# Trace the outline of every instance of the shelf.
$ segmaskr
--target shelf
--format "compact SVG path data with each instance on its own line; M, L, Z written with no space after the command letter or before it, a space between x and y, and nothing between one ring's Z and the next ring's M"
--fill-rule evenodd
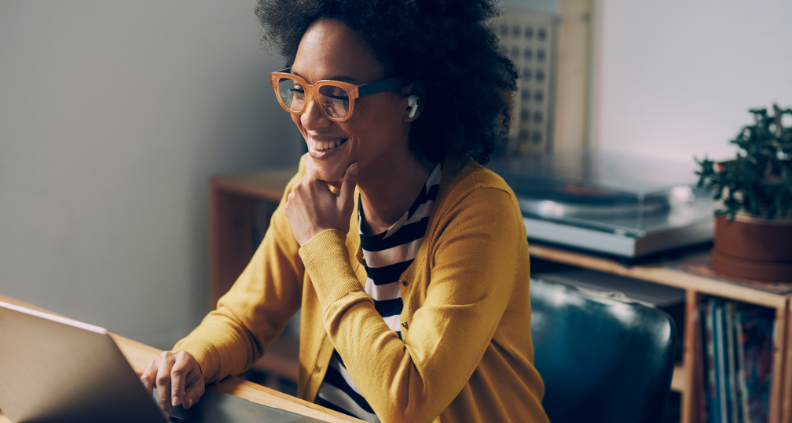
M297 168L289 167L289 168L225 175L213 178L211 183L214 190L267 201L279 202L288 183L297 172Z
M609 259L532 243L529 247L529 252L532 257L623 276L644 280L688 290L692 289L703 294L716 296L755 304L777 309L783 308L792 294L782 295L771 293L679 271L669 268L666 263L660 263L648 265L627 266Z
M687 384L687 379L686 372L682 364L677 364L674 368L672 380L671 385L671 390L678 393L683 394L685 393Z

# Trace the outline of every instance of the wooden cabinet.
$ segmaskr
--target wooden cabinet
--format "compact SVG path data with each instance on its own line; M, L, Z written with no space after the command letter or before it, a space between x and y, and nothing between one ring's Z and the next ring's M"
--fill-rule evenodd
M776 318L772 379L770 398L770 421L774 423L792 423L792 326L790 322L790 294L779 295L675 270L663 263L628 266L606 258L533 243L529 248L532 259L610 273L674 287L686 290L686 309L683 362L675 368L671 389L682 394L681 422L686 423L698 423L698 401L694 375L700 371L701 361L695 351L700 351L701 338L697 329L697 305L711 296L753 304L774 309ZM211 299L213 307L219 297L229 289L252 256L258 232L263 234L270 216L277 206L287 183L297 171L293 168L215 177L211 183ZM266 355L255 367L296 381L297 367L295 339L282 339L271 349L275 354Z
M219 298L228 291L247 265L267 228L272 213L277 207L285 187L296 172L296 167L287 169L220 176L212 179L210 185L210 309L214 309ZM296 394L296 386L299 372L298 353L299 346L297 336L284 333L268 347L264 357L254 364L253 370L288 381L295 389L286 393ZM281 383L257 379L255 381L277 389Z

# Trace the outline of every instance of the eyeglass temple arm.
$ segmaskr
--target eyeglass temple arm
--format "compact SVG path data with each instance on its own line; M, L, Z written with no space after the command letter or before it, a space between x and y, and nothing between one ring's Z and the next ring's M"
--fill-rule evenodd
M358 97L374 94L394 90L400 87L409 80L405 77L395 77L358 86Z

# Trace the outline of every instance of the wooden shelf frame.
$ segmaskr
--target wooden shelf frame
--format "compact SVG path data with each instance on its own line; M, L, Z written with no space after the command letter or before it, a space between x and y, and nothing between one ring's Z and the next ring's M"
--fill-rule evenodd
M697 335L697 306L711 296L762 306L775 310L776 316L770 414L770 423L792 423L792 325L790 321L790 302L792 295L779 295L675 270L668 267L666 263L630 266L605 258L548 246L531 244L529 250L532 257L550 262L599 271L675 287L686 291L686 308L683 362L674 369L672 389L682 395L681 423L698 423L698 413L694 374L700 370L701 362L696 353L702 338ZM280 202L284 188L296 172L296 168L290 168L215 177L211 183L211 242L212 308L216 301L232 284L244 268L252 253L250 226L255 218L253 208L257 202L264 201L276 205ZM278 364L265 362L256 364L260 368Z
M210 183L210 276L211 280L210 295L210 309L214 309L218 300L233 284L249 262L255 247L252 243L251 228L257 218L255 208L258 202L269 202L273 211L281 199L284 189L296 172L296 167L276 170L228 175L213 178ZM268 229L263 226L262 231Z

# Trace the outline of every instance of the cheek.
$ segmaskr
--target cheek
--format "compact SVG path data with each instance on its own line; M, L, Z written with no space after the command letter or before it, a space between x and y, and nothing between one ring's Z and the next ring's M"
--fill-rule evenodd
M360 155L361 139L357 136L353 134L347 134L349 135L347 143L348 145L347 149L350 157L354 159L358 159Z
M365 145L378 137L378 132L383 128L379 128L381 122L374 118L367 116L358 116L361 117L353 122L343 122L339 124L343 130L349 137L351 142L354 138L357 147Z
M293 122L297 127L300 132L305 136L305 132L301 122L301 115L294 114L290 114L291 118Z
M360 154L365 152L365 143L368 138L365 133L362 133L357 125L344 125L344 123L338 123L347 138L347 142L345 143L347 154L351 159L356 160L359 158Z
M393 140L399 136L400 128L386 119L380 119L376 120L372 119L371 121L361 122L353 127L345 128L350 136L349 142L351 151L361 159L372 158L381 154L393 144Z

